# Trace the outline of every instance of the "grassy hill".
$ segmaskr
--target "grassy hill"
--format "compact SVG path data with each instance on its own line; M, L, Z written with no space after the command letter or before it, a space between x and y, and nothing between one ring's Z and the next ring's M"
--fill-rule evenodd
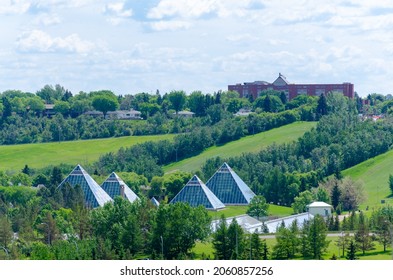
M364 183L364 187L367 193L367 201L361 205L361 209L363 209L367 206L372 207L372 206L381 205L381 200L385 200L386 203L393 204L393 198L390 196L391 194L388 183L389 174L393 174L393 150L392 150L385 153L361 163L342 172L343 175L351 177L354 181L360 180Z
M158 135L154 136L133 136L113 138L61 142L17 145L4 146L0 146L0 170L21 170L25 164L32 168L38 168L50 165L56 165L62 163L74 164L91 162L97 160L100 155L110 152L114 152L118 151L120 147L128 147L140 143L153 140L173 139L173 135Z
M274 143L279 144L295 140L303 135L307 131L316 125L316 122L298 122L287 125L254 135L248 136L236 141L231 142L221 146L216 146L208 148L202 153L196 156L168 165L164 167L164 172L171 172L177 170L187 171L190 172L197 171L207 159L218 156L223 157L231 157L240 155L247 152L257 152L266 147Z

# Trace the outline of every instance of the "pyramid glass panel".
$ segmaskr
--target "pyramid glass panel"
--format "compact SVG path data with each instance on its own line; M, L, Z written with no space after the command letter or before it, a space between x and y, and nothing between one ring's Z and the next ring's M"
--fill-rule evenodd
M101 186L104 191L109 194L109 195L112 199L116 197L117 196L122 196L129 200L130 202L134 202L135 200L139 199L138 197L125 183L117 174L113 172L104 182Z
M59 189L67 183L68 183L73 187L80 185L83 191L84 195L84 199L86 206L93 208L97 207L102 206L106 203L112 201L111 197L103 190L85 170L79 165L62 181L58 187Z
M225 205L245 205L249 204L251 200L255 195L254 193L240 177L231 169L227 163L224 163L216 172L207 182L206 185Z
M176 196L172 199L170 203L182 202L189 203L191 206L196 207L200 205L204 206L206 209L215 210L220 209L226 207L206 186L195 174L194 176Z

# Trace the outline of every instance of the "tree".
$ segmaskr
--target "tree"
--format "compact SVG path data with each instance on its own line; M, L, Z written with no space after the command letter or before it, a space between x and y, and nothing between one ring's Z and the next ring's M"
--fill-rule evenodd
M389 177L389 187L391 191L392 195L393 193L393 175L390 174Z
M356 260L357 258L356 254L357 250L356 242L354 240L350 240L350 242L347 249L347 257L345 257L349 260Z
M374 245L372 241L372 237L370 234L370 232L368 224L368 220L365 216L363 212L360 212L358 226L357 232L356 230L355 235L355 240L358 246L358 248L362 250L363 254L364 255L366 251L374 249Z
M346 234L343 233L339 236L336 242L336 246L337 245L339 249L342 249L342 256L340 257L344 257L345 255L345 249L347 248L350 238L350 236L348 232L344 233Z
M0 246L7 248L11 241L13 234L12 227L11 229L11 224L7 216L3 215L5 216L0 216Z
M226 220L224 216L225 215L222 215L220 221L219 221L215 231L213 234L213 241L212 241L214 252L215 258L219 260L229 260L231 256L230 253L228 235L228 228Z
M304 258L309 259L322 259L322 255L326 250L330 242L326 240L327 234L326 225L324 219L320 215L316 215L314 218L303 226L302 235L302 253Z
M115 111L119 106L118 100L116 96L113 94L99 94L94 97L92 102L92 106L97 110L102 112L105 118L108 111Z
M340 201L341 192L339 187L337 183L336 184L335 183L331 192L331 202L334 209L336 210L338 205L339 205Z
M351 178L347 177L345 177L342 181L341 186L340 184L341 193L341 197L340 195L342 206L343 204L343 209L348 211L355 210L359 207L360 203L361 203L366 200L366 195L362 183L358 181L359 182L354 182Z
M26 164L22 170L22 174L23 173L27 175L30 175L30 169L27 164Z
M259 220L262 217L264 217L268 215L268 211L269 205L266 201L266 199L261 195L256 195L251 200L247 210L247 214L253 217L255 217Z
M291 224L290 228L286 228L284 223L281 225L276 233L276 239L277 243L273 248L272 257L275 259L282 259L286 260L294 258L299 249L300 241L298 235L299 235L299 231L296 220Z
M202 206L196 207L192 207L188 204L182 203L176 203L174 204L160 204L157 210L152 228L152 240L151 242L153 251L163 253L163 257L166 259L178 259L187 255L191 249L194 247L197 240L204 241L210 234L211 219L208 214L206 209Z
M309 205L313 200L313 194L309 191L305 190L307 191L301 192L296 198L295 196L294 202L292 205L292 207L295 213L299 213L306 212L307 210L307 205Z
M2 111L2 115L3 121L12 115L12 107L8 97L4 96L2 98L3 109Z
M169 101L171 102L172 108L176 111L176 115L179 111L181 111L186 102L186 95L184 91L173 91L168 94Z
M319 118L327 114L328 112L328 107L326 97L324 94L321 94L318 100L318 104L316 110L316 111L318 118Z
M234 218L228 228L228 242L230 258L234 260L241 259L245 250L245 242L244 238L245 238L243 229L241 227L237 222Z
M267 245L265 249L266 241L265 239L261 240L259 237L258 233L254 232L249 236L250 240L249 259L252 260L258 260L262 259L266 260L268 257L268 253L269 255Z
M136 254L142 246L142 229L139 227L138 218L136 214L136 210L133 205L127 200L119 196L114 198L114 203L108 203L92 212L91 215L91 222L93 233L98 239L106 240L110 240L110 248L121 258L127 258L127 251L132 255Z
M58 185L62 182L63 178L61 170L59 167L55 166L56 167L53 167L50 177L49 182L50 183L49 188L51 190L51 194L53 195Z

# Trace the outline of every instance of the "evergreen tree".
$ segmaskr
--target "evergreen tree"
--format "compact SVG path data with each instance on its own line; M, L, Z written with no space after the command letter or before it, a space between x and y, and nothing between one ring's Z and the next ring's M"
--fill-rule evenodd
M392 195L393 193L393 175L390 174L389 177L389 187L391 191Z
M30 175L30 169L27 164L26 164L22 170L22 174L23 173L27 175Z
M220 220L217 226L216 230L213 234L213 246L214 252L216 259L221 260L229 260L230 258L229 242L228 237L228 229L225 217L222 215Z
M61 170L59 167L55 166L54 168L53 166L52 172L50 178L50 184L49 188L51 191L52 195L53 195L57 187L62 181L63 179Z
M305 259L322 259L322 256L329 244L329 241L326 240L327 235L326 230L326 226L325 222L321 216L317 215L308 223L303 226L302 235L302 254Z
M340 201L341 192L337 183L335 183L332 189L331 194L331 200L333 208L336 210L337 206L339 205Z
M235 219L233 219L229 227L228 228L228 241L231 258L232 259L234 260L241 259L245 250L245 247L244 232L240 225L239 225Z
M321 94L318 100L318 104L316 110L316 111L318 118L320 118L328 113L328 107L326 97L324 94Z
M358 224L358 227L355 233L355 240L358 245L358 248L362 250L363 254L364 255L366 251L374 249L374 245L372 241L372 237L370 234L369 226L368 225L368 221L363 212L360 212Z
M249 256L250 260L259 260L261 259L264 252L263 251L263 243L265 243L265 240L262 241L259 237L259 236L255 231L254 233L250 235L250 250Z
M351 240L347 249L347 257L345 257L349 260L356 260L357 258L356 253L357 251L356 242L353 241L355 240Z

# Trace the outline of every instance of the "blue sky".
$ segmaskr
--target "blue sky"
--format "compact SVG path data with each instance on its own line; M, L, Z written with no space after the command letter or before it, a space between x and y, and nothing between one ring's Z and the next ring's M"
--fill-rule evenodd
M391 95L391 80L393 69L393 1L339 0L322 1L258 0L120 0L116 1L86 0L0 0L0 92L11 89L35 92L47 84L60 84L74 93L104 89L113 90L116 94L155 93L158 88L162 94L173 90L183 90L189 93L197 89L207 94L227 89L227 85L258 80L273 82L280 71L291 83L332 83L353 82L359 95L364 96L374 92Z

